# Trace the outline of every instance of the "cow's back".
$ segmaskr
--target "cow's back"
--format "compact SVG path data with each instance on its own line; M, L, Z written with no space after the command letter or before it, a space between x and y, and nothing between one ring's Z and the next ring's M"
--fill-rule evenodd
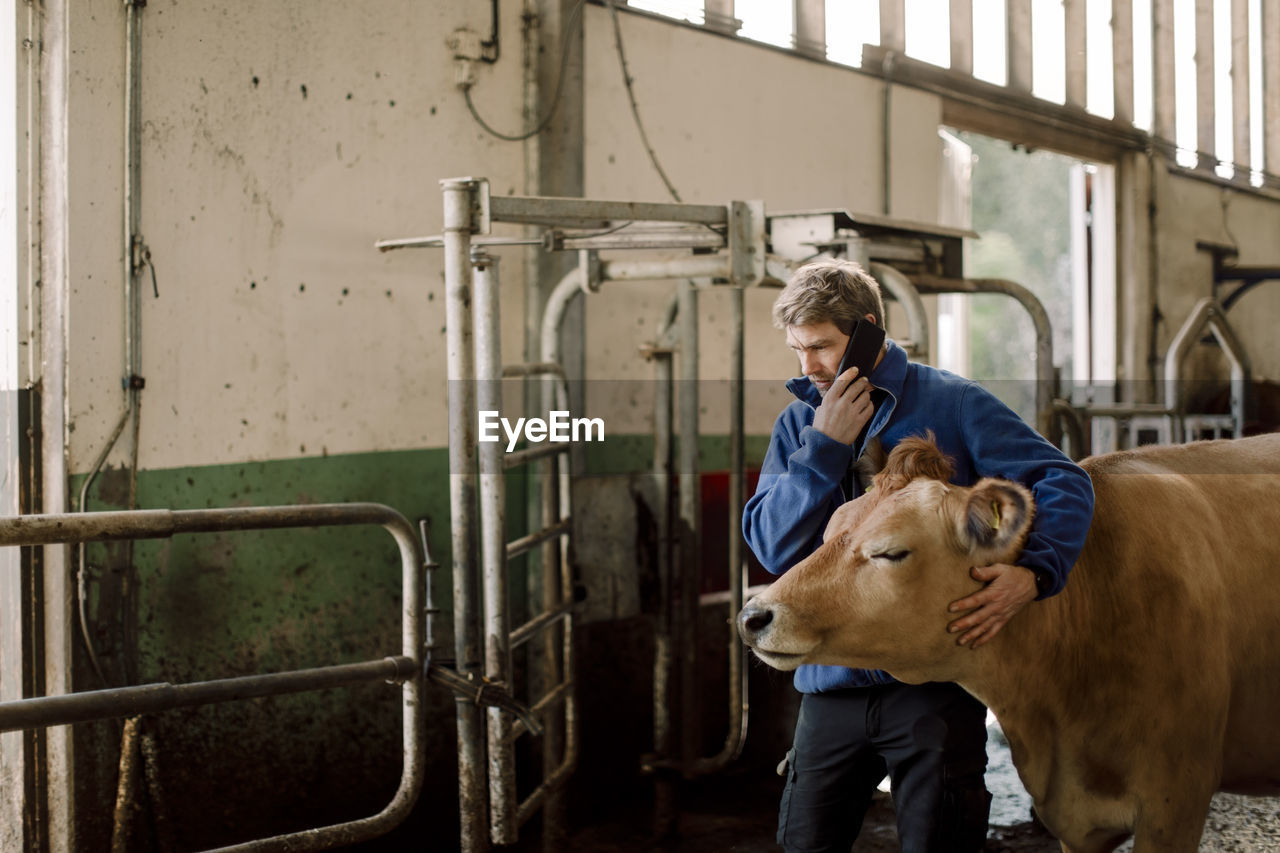
M1152 646L1152 666L1169 671L1170 677L1212 684L1226 704L1223 787L1252 793L1275 793L1280 775L1280 729L1272 722L1280 701L1280 486L1280 433L1252 438L1146 448L1091 458L1082 463L1093 479L1098 502L1088 552L1116 554L1115 543L1126 542L1125 565L1110 565L1117 583L1128 587L1135 633L1147 632L1161 640ZM1197 713L1194 709L1172 709L1171 713Z

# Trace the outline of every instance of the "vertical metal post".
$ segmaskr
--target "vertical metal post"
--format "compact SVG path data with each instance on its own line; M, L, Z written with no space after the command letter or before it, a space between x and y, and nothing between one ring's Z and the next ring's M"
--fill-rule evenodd
M706 28L728 35L735 35L740 27L740 22L735 17L735 0L704 0L704 15Z
M483 584L485 664L485 681L510 687L511 659L505 528L505 481L501 443L492 441L479 444L480 550ZM497 260L480 250L473 250L477 400L478 411L502 411L502 374ZM514 753L510 742L512 719L509 713L493 706L487 711L488 723L490 830L494 844L509 844L516 840L515 808L516 800Z
M572 642L571 622L567 620L558 626L550 625L542 634L542 658L535 667L542 677L535 695L548 695L564 680L568 680L571 656L564 654L564 647ZM542 549L540 596L544 613L556 610L563 600L563 590L569 589L562 577L570 568L562 536L547 541ZM538 514L544 525L558 518L571 517L563 508L563 500L572 485L560 476L560 467L570 465L570 460L565 453L544 461L541 487L542 507ZM544 781L552 778L562 763L562 758L569 750L567 726L571 698L566 697L566 714L548 713L543 720L542 777ZM542 813L543 850L563 850L566 845L566 807L563 786L557 786L549 790L543 802ZM530 660L530 669L535 670L534 662Z
M1063 0L1065 40L1065 104L1085 110L1087 104L1087 17L1086 0Z
M1263 61L1262 78L1263 99L1262 108L1264 158L1263 164L1273 186L1280 186L1280 0L1262 0L1261 20L1262 54Z
M141 126L139 104L139 70L140 54L138 16L139 0L128 0L125 4L126 53L125 66L125 120L124 253L125 339L126 381L140 374L140 355L135 331L138 325L139 301L136 284L140 257L140 171L138 167L138 152L141 140ZM138 390L130 387L130 403L136 400Z
M726 738L723 758L726 763L740 754L746 734L745 651L736 628L735 616L743 607L744 567L742 520L745 497L745 293L743 287L733 287L730 292L732 339L730 358L730 427L728 559L729 623L728 645L729 667L729 732Z
M826 5L824 0L794 0L794 30L793 39L796 50L800 53L820 59L826 59L826 24L825 15Z
M880 44L885 50L900 53L905 52L905 7L904 0L879 0L880 20Z
M1251 158L1250 82L1249 53L1250 41L1248 0L1231 0L1230 24L1232 100L1233 134L1233 148L1231 155L1235 168L1234 179L1248 184Z
M543 755L543 784L555 784L550 787L543 806L543 840L546 851L564 849L566 811L565 782L577 763L578 739L574 654L573 615L570 611L557 629L553 627L547 633L547 672L554 684L562 682L569 685L563 699L563 716L552 713L547 721ZM544 576L544 610L549 612L573 599L572 556L569 537L560 536L555 560L546 567L558 569L558 573L547 572ZM573 458L572 454L558 454L548 468L547 479L555 472L555 490L549 490L543 517L573 518L572 498ZM564 408L569 408L568 388L562 383L557 397ZM591 274L587 253L580 253L580 266L585 277ZM558 629L559 649L555 649Z
M1007 84L1010 89L1019 92L1031 92L1033 84L1032 39L1032 21L1031 0L1007 0Z
M1195 0L1194 24L1195 28L1196 106L1196 147L1200 169L1213 170L1217 163L1215 123L1215 65L1213 0Z
M1153 109L1152 130L1157 148L1167 156L1171 156L1175 146L1176 134L1175 60L1174 41L1174 0L1152 0L1152 105Z
M950 66L952 70L965 74L973 74L973 17L972 0L950 0L949 7L950 29Z
M679 641L682 659L681 681L682 759L688 766L698 754L699 724L696 666L698 639L700 568L699 552L700 508L698 450L699 418L698 302L696 288L691 280L683 280L678 284L681 376L678 392L679 444L679 490L680 542L679 575L681 580Z
M744 345L745 333L744 288L735 286L730 289L732 339L730 355L730 443L728 509L728 609L731 617L741 610L743 602L743 542L741 527L744 499ZM728 618L728 731L722 748L717 755L694 762L691 769L698 774L715 772L740 755L746 733L746 721L744 650L733 618Z
M41 375L37 378L41 389L41 469L44 513L64 513L67 509L68 446L67 419L67 370L69 278L69 191L68 182L69 142L69 58L70 0L48 0L44 4L44 24L41 36L40 90L41 94L40 201L40 317ZM51 545L43 547L43 672L45 695L65 694L73 691L71 653L73 588L69 574L69 546ZM48 816L47 841L50 853L67 853L76 849L74 763L70 726L48 729L44 739L46 770L44 785Z
M659 602L656 623L653 671L654 684L653 705L655 754L661 760L669 760L672 753L670 690L672 667L672 561L673 555L671 513L673 381L672 351L663 347L663 328L659 334L654 360L654 445L653 468L655 484L655 510L657 533L657 567L659 586ZM654 835L659 838L669 835L675 827L675 793L671 775L659 770L656 777L655 792Z
M458 673L473 680L479 680L479 635L475 521L477 488L476 459L477 422L474 381L475 369L472 336L472 278L469 254L476 183L469 179L449 179L441 181L444 205L444 252L446 295L446 328L449 422L450 491L452 541L455 647ZM461 695L456 701L458 748L460 831L462 853L484 853L489 847L482 719L479 706Z
M0 255L4 264L0 277L5 315L0 320L0 423L0 463L5 477L0 485L0 515L18 515L22 510L22 487L26 480L22 410L24 372L21 341L26 330L20 310L24 289L31 286L24 268L30 232L21 211L36 206L20 185L28 169L19 134L14 132L0 149ZM27 598L23 592L27 582L22 569L23 559L19 549L1 549L0 554L0 703L22 699L31 645L23 624ZM36 846L28 834L24 819L28 804L26 734L22 732L0 733L0 778L6 780L0 793L0 850L25 850ZM28 58L19 53L17 59L0 69L0 102L23 131L23 116L35 106L22 97L23 86L34 76ZM0 21L0 36L13 52L29 34L20 24L26 18L11 4Z
M1114 116L1117 121L1127 124L1132 123L1134 106L1133 38L1133 19L1132 0L1112 0L1112 16L1111 21L1112 31Z

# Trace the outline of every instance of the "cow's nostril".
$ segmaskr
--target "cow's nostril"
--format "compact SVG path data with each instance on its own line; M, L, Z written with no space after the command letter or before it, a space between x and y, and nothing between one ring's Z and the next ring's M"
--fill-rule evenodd
M750 608L744 614L743 624L747 631L752 634L758 634L770 624L773 618L773 613L771 609L761 608Z

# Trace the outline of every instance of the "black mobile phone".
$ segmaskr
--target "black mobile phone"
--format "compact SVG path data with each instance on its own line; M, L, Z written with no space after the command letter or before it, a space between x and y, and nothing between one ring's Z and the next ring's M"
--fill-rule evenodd
M839 364L836 376L842 375L849 367L857 366L859 377L869 376L873 369L886 337L886 331L865 318L859 318L849 338L848 344Z

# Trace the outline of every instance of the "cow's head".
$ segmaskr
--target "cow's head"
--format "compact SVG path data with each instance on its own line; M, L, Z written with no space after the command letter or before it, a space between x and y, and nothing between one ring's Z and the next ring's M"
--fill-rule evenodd
M1034 508L1028 489L1005 480L985 479L969 488L949 484L952 466L930 439L908 438L895 447L870 493L842 506L829 521L822 546L747 604L737 618L740 635L763 662L786 671L807 662L886 670L903 681L959 680L972 653L958 645L945 626L959 614L948 613L947 605L979 588L969 571L974 566L1015 560L1031 525Z

